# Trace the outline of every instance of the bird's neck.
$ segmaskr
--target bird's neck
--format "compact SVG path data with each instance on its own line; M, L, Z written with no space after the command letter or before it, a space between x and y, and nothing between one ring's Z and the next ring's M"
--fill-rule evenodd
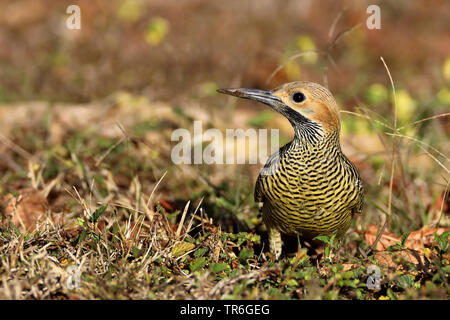
M323 149L324 148L328 149L333 148L340 148L339 133L339 129L331 132L326 131L317 123L312 121L308 121L300 124L296 124L294 127L295 134L292 147L303 147Z

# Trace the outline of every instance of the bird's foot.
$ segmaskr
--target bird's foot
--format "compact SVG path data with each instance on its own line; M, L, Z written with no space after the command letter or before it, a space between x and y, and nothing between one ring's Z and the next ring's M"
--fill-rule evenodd
M268 234L269 232L269 242L270 250L271 254L275 256L275 260L278 260L282 252L282 244L281 233L277 230L273 228L270 228Z

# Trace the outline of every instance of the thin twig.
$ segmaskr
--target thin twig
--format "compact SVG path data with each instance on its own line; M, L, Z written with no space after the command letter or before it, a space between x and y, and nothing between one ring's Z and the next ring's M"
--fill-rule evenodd
M445 202L446 204L446 198L448 197L448 193L449 189L450 180L449 180L446 185L446 187L443 195L442 202L439 214L439 218L437 219L436 226L437 227L439 226L441 218L442 218L444 207Z
M149 209L154 193L157 188L167 173L167 171L165 171L165 172L159 180L153 189L150 195L146 204L146 212L151 223L152 220L153 222L154 213L153 209Z
M350 114L367 119L367 120L376 122L378 124L388 129L392 129L390 126L381 121L374 119L373 119L368 116L367 115L354 112L345 110L340 110L341 113L345 113Z
M442 117L450 116L450 113L443 113L445 114L441 114L425 118L414 122L410 123L398 128L398 130L404 129L404 128L418 124L426 121Z
M180 221L178 225L178 227L176 231L176 238L178 239L180 236L181 232L184 222L190 203L190 201L188 201L186 205L182 214L181 220Z
M305 51L301 51L291 56L284 62L279 65L270 75L266 81L266 83L264 84L268 85L273 78L280 70L284 68L284 67L287 63L292 61L306 54L308 54L315 53L319 55L323 52L319 50L307 50Z
M382 135L376 126L375 126L373 118L369 115L365 108L360 107L362 104L358 97L353 93L351 95L352 97L355 101L357 105L359 110L361 110L364 114L366 116L369 118L369 122L372 128L376 134L381 143L385 149L385 150L389 150L388 149L387 145ZM335 62L331 55L328 55L328 59L330 63L332 63L333 67L341 74L343 74L342 70L341 70Z
M367 257L373 250L376 246L378 242L381 238L388 224L388 219L386 219L383 225L374 242L371 246L367 252L365 252L366 256Z
M393 141L391 161L391 171L389 187L388 210L387 220L389 221L387 225L390 225L391 216L392 212L392 199L393 185L395 166L396 141L395 137L393 137ZM395 88L393 80L389 69L387 66L383 57L380 57L384 65L390 80L393 92L394 98L394 123L393 125L395 134L398 134L397 123L397 100Z
M333 35L338 22L343 15L343 14L347 9L345 6L344 8L340 10L334 19L330 27L328 34L328 38L330 41Z
M124 141L127 139L124 137L121 138L121 139L112 146L96 161L95 166L96 167L98 167L109 154L119 145Z

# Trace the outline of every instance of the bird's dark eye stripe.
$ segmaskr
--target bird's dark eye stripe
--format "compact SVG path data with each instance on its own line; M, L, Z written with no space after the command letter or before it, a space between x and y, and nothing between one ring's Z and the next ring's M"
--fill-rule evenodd
M299 103L304 101L306 98L304 94L302 92L298 91L292 94L292 99L295 103Z

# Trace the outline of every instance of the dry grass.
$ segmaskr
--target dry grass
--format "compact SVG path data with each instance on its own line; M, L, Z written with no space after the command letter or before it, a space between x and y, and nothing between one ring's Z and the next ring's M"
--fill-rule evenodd
M161 159L170 155L165 147L157 149L152 142L169 138L170 130L153 131L137 137L130 128L134 121L129 107L117 107L108 122L112 128L119 118L122 124L112 136L107 137L95 120L78 129L65 128L60 132L56 123L46 130L41 130L42 120L9 136L5 154L22 166L17 172L9 171L3 178L2 186L9 186L2 201L4 216L0 234L2 287L0 294L2 298L27 299L226 299L277 299L356 298L360 299L395 298L446 298L448 294L448 249L441 249L436 241L416 251L420 259L401 253L412 249L401 246L388 251L369 252L364 233L369 223L374 223L373 214L384 216L381 210L368 204L365 216L358 218L344 243L330 245L332 256L328 259L305 247L297 250L296 239L287 240L287 255L279 262L272 261L265 247L265 232L256 216L258 211L251 198L253 175L257 173L240 166L169 166ZM384 271L381 290L375 291L366 288L367 266L377 263ZM158 122L165 123L185 121L158 108L145 104L137 108L153 110L145 116L152 119L160 112ZM81 273L81 287L76 289L67 288L71 265L79 266ZM44 132L41 136L34 135L33 143L38 146L44 144L44 148L31 150L22 134L28 132ZM27 224L12 222L33 213L36 219ZM40 141L55 136L53 130L61 134L56 143ZM409 221L397 216L393 229ZM105 120L107 116L101 108L92 111ZM400 194L393 187L392 196L396 201ZM58 106L51 111L43 111L41 117L48 112L59 113ZM22 186L31 186L30 192L21 191ZM29 151L24 153L19 145L24 145Z

